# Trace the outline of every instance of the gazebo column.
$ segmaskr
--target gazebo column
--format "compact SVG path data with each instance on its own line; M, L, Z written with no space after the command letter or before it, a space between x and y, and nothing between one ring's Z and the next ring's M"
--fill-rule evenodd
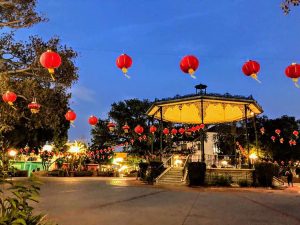
M163 147L163 118L162 109L162 105L160 108L160 152L162 155Z
M251 164L250 157L249 158L250 154L250 150L249 141L248 128L248 124L247 109L247 105L244 105L245 117L245 122L246 138L247 151L248 155L248 164L249 168L251 168Z
M200 138L201 142L200 146L201 156L201 161L204 162L205 162L205 156L204 141L204 131L202 128L200 131ZM201 123L204 124L204 114L203 103L203 99L201 96L201 108L200 106L201 114Z

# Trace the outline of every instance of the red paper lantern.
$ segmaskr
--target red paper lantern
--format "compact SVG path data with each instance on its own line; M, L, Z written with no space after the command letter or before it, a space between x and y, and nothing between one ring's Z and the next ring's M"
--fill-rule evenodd
M275 132L278 136L280 136L281 130L280 129L276 129Z
M294 63L292 63L292 64L288 66L285 70L285 73L288 78L291 78L295 85L295 86L299 88L298 79L300 76L300 64Z
M243 73L247 76L251 76L254 79L260 83L260 82L257 77L258 72L260 71L260 64L258 62L251 60L247 61L243 66L242 69Z
M171 131L172 134L175 135L176 135L178 131L176 130L178 129L173 128Z
M41 105L36 102L36 98L35 100L34 98L32 102L28 104L28 108L30 109L31 113L35 114L39 112L40 110Z
M157 130L157 129L153 124L152 127L151 125L149 129L150 133L154 134Z
M131 139L130 141L133 146L134 143L134 139Z
M280 138L280 143L283 144L284 142L284 138Z
M123 73L127 78L131 78L127 75L128 69L129 68L130 68L132 64L132 60L131 57L125 54L120 55L117 59L116 62L117 67L122 70Z
M140 135L144 132L144 128L142 126L138 125L137 125L134 130L138 135Z
M276 138L275 136L271 136L272 141L275 142Z
M107 126L110 132L113 132L115 130L116 124L112 122L109 122Z
M77 117L75 112L71 110L69 110L65 115L66 120L70 121L71 123L71 124L75 121L76 117Z
M93 126L95 126L98 122L98 118L96 116L92 115L91 115L88 120L89 124Z
M40 62L43 67L47 68L53 80L55 80L54 75L53 77L54 71L54 69L59 67L61 64L61 58L59 54L50 50L49 50L45 52L40 56Z
M181 128L178 130L181 135L183 135L185 133L185 129L183 128Z
M191 55L186 55L188 56L183 57L180 63L180 67L183 72L186 73L190 74L191 77L195 79L195 78L194 74L197 69L199 66L199 61L195 56Z
M7 103L11 106L13 106L13 104L16 100L17 99L17 95L13 92L7 91L6 93L2 95L2 97L3 101Z
M294 132L293 130L293 135L297 137L298 137L299 133L299 132L295 130Z
M169 133L169 129L168 128L164 128L163 130L163 134L168 135Z
M290 146L292 146L294 141L292 140L289 141Z
M191 130L192 132L196 132L197 130L197 128L196 127L192 127Z
M124 133L128 133L128 132L130 128L127 123L121 128L124 130Z
M190 134L191 136L192 130L191 128L187 128L185 132L185 134L189 136Z
M142 136L143 140L147 141L145 140L147 140L147 136L145 135Z
M200 129L204 129L205 128L205 124L200 124Z
M259 129L261 130L260 131L262 135L265 133L265 128L263 127Z
M143 138L141 136L138 138L140 142L141 142Z

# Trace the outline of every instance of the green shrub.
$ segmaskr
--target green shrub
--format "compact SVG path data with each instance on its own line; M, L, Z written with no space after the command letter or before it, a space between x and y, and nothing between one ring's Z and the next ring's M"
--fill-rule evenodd
M14 177L28 177L28 171L26 170L15 170L13 174Z
M163 163L164 162L158 161L150 161L149 166L150 166L150 170L146 177L146 179L148 182L148 183L152 184L157 177L165 170Z
M114 171L108 171L102 172L104 171L99 172L98 170L97 175L97 176L106 177L114 177Z
M247 187L251 186L251 183L246 179L241 179L243 180L239 180L238 183L240 187Z
M272 163L265 162L255 163L255 174L254 176L256 180L255 182L258 182L259 187L260 186L267 187L271 187L272 185L273 176L278 176L279 168L279 166Z
M296 175L300 175L300 167L297 167L295 170Z
M189 185L191 186L204 185L206 170L206 164L203 162L190 162L188 165L188 171Z
M50 176L61 177L67 176L66 175L64 170L57 169L59 170L53 170L48 172L49 177Z
M0 179L0 183L5 183L11 187L4 189L0 189L0 191L4 193L3 195L0 195L0 201L1 205L0 210L0 225L21 225L25 224L30 225L42 225L49 224L45 220L45 216L42 214L38 214L34 213L34 209L31 203L34 202L38 202L37 198L40 190L39 183L31 181L25 184L16 184Z
M231 185L232 181L232 177L228 175L213 175L211 178L209 185L216 186L220 186L227 187Z
M74 177L81 177L92 176L93 174L93 172L91 171L75 171L74 173Z
M149 164L147 163L142 162L140 163L139 164L139 176L142 180L146 180L146 174Z

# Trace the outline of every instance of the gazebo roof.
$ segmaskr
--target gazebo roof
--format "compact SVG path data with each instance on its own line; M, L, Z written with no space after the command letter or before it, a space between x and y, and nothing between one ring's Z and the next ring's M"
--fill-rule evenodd
M244 119L246 115L249 118L262 113L263 109L259 105L253 98L252 96L247 97L238 95L231 95L227 93L223 95L219 94L208 94L200 93L182 96L177 95L173 98L169 98L158 100L156 99L152 106L148 109L147 114L149 116L153 116L154 118L161 119L161 115L163 121L175 123L192 124L200 124L198 123L213 124L224 123L238 121ZM202 115L202 110L203 112L203 118Z

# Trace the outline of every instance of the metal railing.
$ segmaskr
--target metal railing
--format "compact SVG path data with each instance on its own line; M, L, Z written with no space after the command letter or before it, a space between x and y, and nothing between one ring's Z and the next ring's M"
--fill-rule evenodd
M188 166L187 162L188 162L191 155L188 155L186 158L185 162L183 166L184 167L183 172L183 177L182 182L186 182L186 180L188 173L188 169L187 164Z
M173 159L174 155L171 155L171 156L167 158L159 168L162 166L166 167L166 168L155 180L156 184L157 183L159 179L167 173L172 167L173 163Z

